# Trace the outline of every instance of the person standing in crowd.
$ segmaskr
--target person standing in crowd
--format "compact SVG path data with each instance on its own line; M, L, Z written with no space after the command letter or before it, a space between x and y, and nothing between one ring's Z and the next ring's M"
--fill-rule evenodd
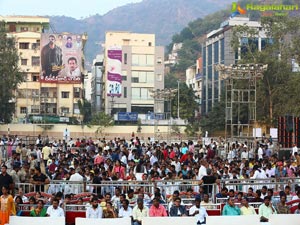
M102 216L103 212L102 207L100 207L98 203L98 199L97 197L93 197L91 200L91 207L87 207L86 212L86 218L102 218Z
M229 197L227 201L227 203L224 207L222 213L222 215L227 216L234 216L241 215L241 211L239 207L237 206L235 206L234 201L233 199Z
M208 216L207 212L205 208L201 206L201 199L198 195L195 199L195 205L192 206L189 211L189 215L192 216L196 217L197 223L198 224L206 224L206 217L208 217Z
M5 186L9 188L9 191L13 191L14 189L14 185L12 177L7 173L7 167L6 165L2 165L1 167L0 182L0 195L2 195L2 187Z
M2 219L1 223L2 225L7 224L9 224L9 216L16 215L16 210L13 198L13 196L9 194L9 187L4 185L3 187L2 185L2 194L0 198L1 219Z
M42 155L44 163L45 169L47 168L47 162L51 153L51 149L48 145L47 143L42 149Z
M133 209L132 213L133 219L133 225L142 225L142 219L145 217L149 217L149 209L145 206L144 205L144 200L142 198L138 198L137 200L137 204Z
M240 208L241 214L242 215L255 215L257 214L254 208L254 207L249 205L249 202L247 197L244 197L241 202L242 207Z
M81 170L79 167L77 169L76 167L75 173L71 175L70 179L69 180L69 181L73 181L77 183L78 184L71 184L72 193L77 194L81 193L83 190L82 185L83 187L83 176L80 174Z
M152 217L166 217L167 215L167 214L166 210L164 206L160 204L160 199L158 198L154 198L153 201L153 203L149 210L149 216Z
M44 206L44 201L40 199L40 200L37 201L37 206L30 211L30 216L33 217L46 217L47 211L45 207Z
M55 198L54 198L52 202L52 205L47 208L47 210L46 215L50 217L64 217L64 212L62 208L60 207L59 206L59 200Z
M269 220L270 215L273 214L277 214L276 210L275 209L272 204L271 199L271 197L270 196L266 196L264 199L264 203L260 205L259 209L260 221L263 222L268 222Z
M41 168L39 167L35 167L34 170L34 174L32 178L30 179L30 183L34 184L35 186L35 191L39 191L44 192L45 188L45 184L49 184L50 182L48 178L45 174L41 173Z

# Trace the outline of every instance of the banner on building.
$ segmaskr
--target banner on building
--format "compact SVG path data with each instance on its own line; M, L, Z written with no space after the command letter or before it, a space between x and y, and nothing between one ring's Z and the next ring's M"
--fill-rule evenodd
M122 69L122 52L121 47L110 47L107 51L107 96L111 96L111 97L115 96L119 97L121 96L122 84L122 77L121 73Z
M64 34L49 34L43 33L41 37L41 69L40 82L51 83L81 83L81 76L82 54L82 35Z

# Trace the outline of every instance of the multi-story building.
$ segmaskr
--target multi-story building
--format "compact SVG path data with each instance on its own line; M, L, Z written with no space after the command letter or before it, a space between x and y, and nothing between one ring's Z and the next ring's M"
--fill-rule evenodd
M112 32L106 32L105 41L104 65L105 69L103 80L105 84L104 93L104 98L105 112L109 114L115 114L119 112L130 112L137 113L141 119L151 112L159 112L163 113L163 106L155 106L155 102L153 96L153 91L155 90L164 88L164 47L158 46L155 45L155 34L143 34L135 33L110 31Z
M98 113L102 111L103 111L103 76L102 78L103 72L103 62L104 56L102 55L97 55L95 59L93 61L92 71L91 90L91 100L92 112L94 113Z
M0 15L0 19L5 22L9 35L15 38L18 51L20 57L19 66L25 77L24 82L19 85L16 95L16 99L14 121L27 121L24 119L30 115L51 115L80 118L80 114L77 101L82 98L83 88L82 76L83 70L83 54L81 54L85 43L87 39L87 35L74 35L66 33L60 34L49 34L49 18L34 16L9 16L1 17ZM51 36L53 36L57 47L60 43L61 55L61 61L59 67L60 72L55 77L50 74L46 75L41 66L41 49L47 45ZM77 72L76 82L73 82L74 77L69 79L69 71L68 59L77 52L78 56L74 61L78 64L76 68L80 72ZM70 46L65 45L70 37L74 37ZM72 47L72 49L67 52L68 47ZM46 38L44 43L42 43L43 38Z
M219 64L223 64L228 65L237 63L246 48L241 47L238 51L234 50L231 44L233 33L233 27L241 25L242 26L247 26L252 28L257 29L258 33L257 37L253 39L246 36L240 39L240 43L245 45L250 43L255 45L259 51L262 50L268 41L266 37L265 33L261 28L261 24L256 21L250 21L249 18L241 17L235 17L227 20L222 23L219 29L213 31L207 34L206 40L203 44L202 54L203 58L203 77L202 100L202 113L206 114L210 111L216 102L220 101L222 92L223 91L224 83L220 77L218 71L215 70L215 65Z
M187 86L192 88L194 91L197 98L197 101L199 105L199 112L201 112L201 108L202 90L202 57L201 57L196 60L196 64L189 67L186 71L186 81L185 81Z

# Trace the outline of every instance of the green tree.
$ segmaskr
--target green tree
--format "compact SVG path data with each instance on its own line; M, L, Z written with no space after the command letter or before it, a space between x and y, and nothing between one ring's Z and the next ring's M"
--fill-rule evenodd
M206 131L210 132L208 133L212 133L215 131L225 130L225 101L224 97L222 97L220 102L217 102L209 113L201 118L200 120L200 124L201 130Z
M7 31L5 27L5 22L0 22L0 103L1 101L0 108L0 122L8 123L11 122L12 116L15 111L15 104L14 102L15 94L14 94L19 84L23 82L25 77L21 71L18 65L19 60L19 56L16 47L15 39L7 36Z
M199 109L199 105L197 101L197 97L195 94L194 90L190 87L189 87L184 83L180 83L179 88L179 114L180 118L186 120L190 122L194 121L195 117L195 112ZM178 91L175 96L172 100L172 116L173 118L177 118L178 100Z
M97 130L96 131L97 134L102 134L104 129L107 127L110 127L114 125L114 120L112 116L108 115L104 112L99 112L101 113L94 114L89 124L87 125L90 127L94 126L98 126Z
M78 107L80 111L80 113L83 117L83 121L82 119L83 124L88 124L92 119L91 103L85 99L81 100L78 100Z

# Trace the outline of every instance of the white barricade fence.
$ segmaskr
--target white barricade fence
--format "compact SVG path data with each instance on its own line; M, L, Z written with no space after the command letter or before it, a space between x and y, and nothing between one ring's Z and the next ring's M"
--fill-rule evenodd
M118 224L123 225L131 225L131 218L121 218L105 219L101 219L83 218L76 218L75 223L75 225L114 225Z
M166 225L196 225L196 217L144 217L142 220L142 224L145 225Z
M56 218L50 217L28 217L10 216L9 223L9 225L37 225L46 224L65 225L65 217L60 217Z
M272 225L285 225L283 224L290 225L299 225L300 223L300 214L271 214L269 220L269 224Z
M248 216L208 216L206 219L206 225L260 225L260 222L259 215L250 215Z

